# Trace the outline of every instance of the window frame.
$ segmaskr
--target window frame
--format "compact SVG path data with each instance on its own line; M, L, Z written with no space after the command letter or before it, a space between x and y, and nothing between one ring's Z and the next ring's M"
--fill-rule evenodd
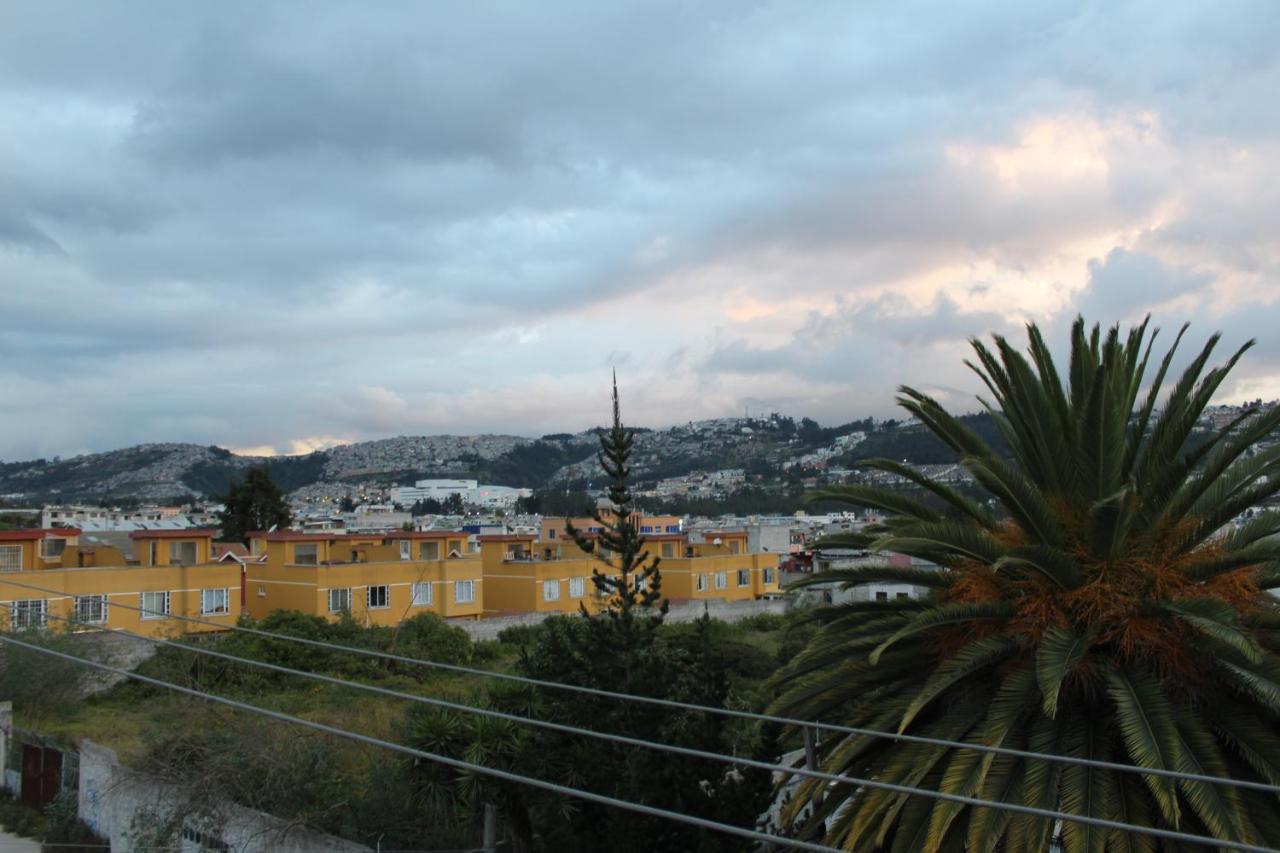
M745 588L751 586L751 569L747 568L741 568L737 570L737 582L738 588Z
M10 545L0 545L0 553L13 555L16 554L16 560L0 560L0 571L23 571L23 547L20 543Z
M775 569L769 568L763 568L763 583L767 585L775 583Z
M702 592L708 591L710 587L710 581L708 573L703 572L701 573L695 573L695 591Z
M105 594L90 594L92 595L74 596L73 603L73 610L75 621L79 623L92 624L107 624L109 616L109 595ZM94 618L91 614L86 615L83 604L95 605L101 608L101 618Z
M319 543L315 542L305 543L293 543L292 558L292 565L309 566L314 566L319 565ZM311 557L309 562L299 557L299 549L312 549Z
M714 572L714 588L717 590L723 590L728 588L727 570Z
M192 566L197 564L198 560L198 547L196 541L170 541L168 544L168 559L169 565L184 566ZM190 548L190 563L183 560L180 553L175 557L175 552L180 552Z
M568 594L571 599L585 597L586 584L585 586L586 578L583 576L570 577L568 581Z
M231 597L229 588L206 588L200 590L201 596L201 616L218 615L230 615L231 611ZM223 604L222 609L208 609L208 603L209 597L212 592L214 594L221 593L223 600Z
M346 613L351 613L351 587L343 588L331 588L327 590L327 596L328 612L331 614ZM345 597L346 601L345 606L340 606L335 608L334 603L335 593L339 594L339 597Z
M411 606L432 606L434 603L434 597L433 582L429 581L411 583ZM426 590L425 601L418 593L424 589Z
M139 599L141 611L140 618L145 621L166 619L171 613L171 592L166 590L162 591L146 590L139 593ZM147 597L156 595L163 595L162 606L156 614L157 608L147 606Z
M454 582L454 600L456 604L469 604L475 602L475 580L458 580ZM467 590L467 595L464 597L460 594L463 589Z
M418 555L418 560L429 561L433 561L441 559L440 555L441 551L440 546L440 542L436 540L424 540L419 542Z
M399 542L399 559L402 561L409 561L412 556L412 541L407 539L401 539Z
M47 627L48 615L48 599L43 599L13 600L10 609L10 630L25 630L42 629ZM32 624L32 616L36 617L35 624Z
M65 551L68 541L66 537L46 537L41 540L40 553L41 558L49 560L60 558ZM56 552L50 553L49 546L54 543L56 543L60 546Z
M544 602L557 602L561 599L560 592L560 580L544 580L542 583L542 597Z
M380 584L366 586L366 609L373 610L389 609L391 605L390 602L390 586L386 584ZM374 590L379 590L384 603L378 604L374 604Z

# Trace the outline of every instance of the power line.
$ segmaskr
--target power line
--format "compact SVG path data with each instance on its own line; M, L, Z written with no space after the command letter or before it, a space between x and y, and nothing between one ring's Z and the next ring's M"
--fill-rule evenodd
M1149 776L1222 785L1271 793L1280 793L1279 785L1157 768L1146 768L1109 761L950 740L785 717L735 709L717 707L551 681L481 669L273 632L241 625L230 625L196 617L162 612L112 601L108 598L106 604L148 615L165 617L215 628L403 663L550 689L562 690L614 700L631 701L669 708L713 714L741 719L900 742L938 746L1024 759L1039 760ZM69 593L6 579L0 579L0 585L10 585L61 596Z
M441 764L543 789L559 794L744 837L801 849L836 853L836 849L619 799L436 754L282 713L205 691L190 688L18 640L10 636L0 636L0 641L192 696L329 734L388 749ZM1109 829L1251 853L1275 853L1270 849L1245 843L1079 815L1011 803L1003 803L897 784L805 770L804 774L861 786L977 807L991 808L1051 820L1061 820ZM780 768L783 772L798 773L797 768Z
M638 748L647 748L691 758L724 762L771 772L857 786L878 787L884 784L871 780L813 769L779 764L605 732L523 716L488 708L477 707L438 698L408 693L378 686L252 659L159 638L148 637L123 630L90 625L67 617L55 616L53 618L105 632L259 668L351 689L355 689L400 700L414 702L546 729L576 736L583 736ZM1063 812L1048 812L1058 820L1081 821L1082 817ZM1004 803L974 798L973 804L999 809ZM933 795L925 789L911 789L927 796ZM14 604L2 603L12 609Z
M504 781L527 785L565 796L722 832L756 841L776 844L819 853L840 853L835 848L775 835L583 790L422 750L277 711L227 697L175 684L109 665L22 641L6 635L0 637L1 642L88 666L134 680L327 734L394 751L456 769L489 776ZM1259 848L1240 847L1236 849L1255 851Z

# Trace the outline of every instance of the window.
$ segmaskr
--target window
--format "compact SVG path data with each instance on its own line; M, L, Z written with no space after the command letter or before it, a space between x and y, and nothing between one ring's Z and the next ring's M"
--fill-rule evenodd
M910 598L910 594L906 592L899 592L895 595L897 600L907 600Z
M419 543L419 560L436 560L440 559L440 547L439 542L433 541L424 541Z
M741 552L741 541L734 539L736 540L730 540L729 545L729 549L731 554L737 554Z
M549 528L548 533L548 539L555 539L557 536L557 530L554 528Z
M696 581L696 591L707 591L709 587L708 575L705 573L699 573L695 575Z
M718 589L727 589L727 571L715 572L715 588Z
M91 595L87 596L76 596L75 601L75 620L80 622L100 624L107 622L107 614L108 600L106 595Z
M401 560L407 560L411 559L411 546L412 544L410 540L399 540L399 555Z
M259 598L265 598L267 595L267 590L265 585L259 585L258 587L257 594Z
M585 593L585 578L581 577L573 577L569 579L568 586L569 596L572 598L582 598Z
M666 525L666 532L671 533L679 533L680 529L679 525Z
M543 581L543 596L545 601L558 601L560 598L560 582L556 580Z
M640 533L652 533L654 528L650 525L642 525L640 529Z
M157 565L158 561L158 544L154 539L148 543L148 565L153 566Z
M6 545L0 547L0 570L14 571L22 569L22 545Z
M203 615L221 615L229 613L229 597L227 588L207 589L201 591L201 606Z
M197 562L196 551L196 542L171 542L169 545L169 561L170 565L179 565L186 566L193 565Z
M339 588L328 590L328 608L330 613L334 613L349 612L351 605L351 592L350 588Z
M198 850L213 853L230 853L231 847L215 836L189 827L183 827L181 834L182 839L196 845Z
M412 606L430 606L433 602L433 584L430 582L418 582L412 584Z
M775 583L775 570L771 568L765 568L763 571L763 581L766 585Z
M879 602L883 602L888 600L888 593L885 591L877 591L875 594L875 600Z
M638 575L633 578L633 584L635 591L640 592L645 591L648 587L648 579L640 575Z
M170 593L166 591L141 592L141 599L142 619L159 619L170 614Z
M63 554L66 544L66 539L62 538L45 538L42 542L42 556L50 559L59 557Z
M47 600L19 600L13 602L11 610L11 629L16 630L43 628L47 623Z
M661 556L665 559L670 559L675 557L675 547L674 543L662 543Z
M317 565L318 561L318 545L314 543L308 544L298 544L294 545L294 564L301 565Z
M475 596L475 582L470 580L465 581L455 581L455 603L470 603L474 602Z
M739 587L745 587L749 586L751 582L750 577L750 569L737 569L737 583Z
M366 593L366 604L369 609L384 609L389 607L389 587L385 585L368 586Z

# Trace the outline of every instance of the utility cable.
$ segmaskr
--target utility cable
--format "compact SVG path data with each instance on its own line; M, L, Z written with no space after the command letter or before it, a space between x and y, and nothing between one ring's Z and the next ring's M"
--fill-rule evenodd
M292 675L408 701L418 702L544 728L578 736L585 736L641 748L649 748L700 759L726 762L788 775L796 775L855 786L875 788L957 802L972 806L1017 811L1031 808L977 798L944 794L940 792L804 768L782 765L602 732L507 713L389 689L240 657L158 638L151 638L118 629L89 626L100 632L120 634L128 637ZM1037 808L1025 812L1036 816L1146 834L1159 834L1159 830L1063 812ZM1217 840L1198 836L1186 836L1182 840L1190 838L1221 845ZM77 620L54 617L73 623ZM142 677L151 683L158 680ZM14 604L2 602L12 609ZM1245 847L1237 849L1260 849Z
M175 684L109 665L32 644L5 635L0 637L0 642L84 665L127 678L330 735L393 751L455 769L492 777L503 781L527 785L560 795L717 831L765 843L777 844L818 853L839 853L836 848L779 836L579 789L426 751L277 711L204 691ZM1246 846L1232 847L1253 853L1262 849ZM1220 846L1231 847L1229 842L1211 842Z
M1146 768L1115 762L971 743L778 716L736 709L718 707L563 683L481 669L273 632L241 625L230 625L196 617L162 612L113 601L108 596L106 604L146 615L173 619L230 631L441 670L518 683L541 688L562 690L614 700L639 702L661 707L712 714L759 722L909 743L923 744L1031 760L1039 760L1127 773L1220 785L1280 794L1280 785L1158 768ZM12 580L0 576L0 585L11 585L60 596L75 597L65 592Z

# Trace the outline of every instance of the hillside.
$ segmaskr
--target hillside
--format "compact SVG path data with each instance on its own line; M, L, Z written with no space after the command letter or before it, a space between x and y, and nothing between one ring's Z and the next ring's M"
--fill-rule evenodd
M506 435L448 436L405 436L351 444L301 456L283 457L239 456L219 447L177 443L149 444L72 458L0 463L0 496L12 502L153 501L206 497L220 494L251 466L268 465L273 478L288 492L319 483L405 484L428 477L465 477L502 485L567 488L599 483L596 431L531 438ZM633 471L638 483L696 472L735 468L770 477L791 466L851 466L864 457L881 456L921 463L954 462L954 454L917 425L866 420L825 428L810 420L774 416L767 419L730 418L693 422L665 429L636 431ZM983 415L965 418L969 425L990 441L999 442L991 420Z

